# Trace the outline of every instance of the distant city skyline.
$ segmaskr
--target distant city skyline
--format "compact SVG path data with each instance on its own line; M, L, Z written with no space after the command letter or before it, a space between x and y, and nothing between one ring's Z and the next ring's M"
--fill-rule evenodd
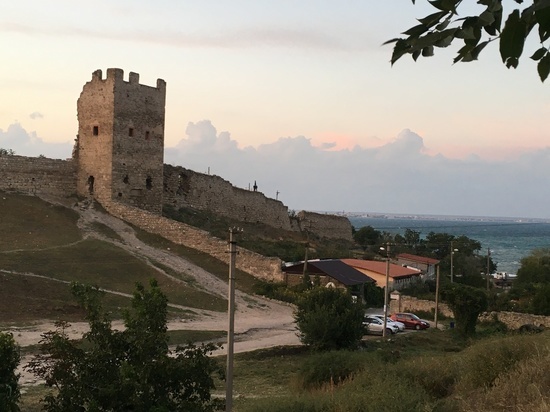
M23 155L69 158L77 131L76 100L94 70L114 67L139 73L141 84L154 85L159 77L167 82L166 123L166 161L201 172L210 171L245 189L256 180L261 191L271 198L277 197L292 209L374 211L389 213L529 217L550 218L548 182L550 158L546 120L550 117L549 81L542 85L536 72L536 63L528 58L539 45L529 41L518 69L509 71L501 62L496 45L489 45L478 62L452 65L457 48L436 50L436 57L413 62L408 56L390 67L391 46L382 46L383 42L398 35L432 10L425 1L379 2L303 2L254 0L184 2L129 0L78 3L62 0L57 3L30 0L5 4L0 19L0 43L5 64L0 67L0 147L12 149ZM478 4L467 4L464 12L480 9Z

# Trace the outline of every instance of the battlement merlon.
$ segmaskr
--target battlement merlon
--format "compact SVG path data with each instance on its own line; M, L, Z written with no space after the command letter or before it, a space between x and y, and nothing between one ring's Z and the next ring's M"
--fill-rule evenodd
M107 71L107 75L105 80L112 79L116 82L123 82L124 72L122 69L116 68L108 68ZM130 72L128 81L126 83L139 85L139 74L134 72ZM92 73L92 81L104 81L102 74L102 70L98 69ZM156 84L156 88L160 91L166 91L166 82L162 79L158 78ZM153 86L142 85L141 86L151 87Z

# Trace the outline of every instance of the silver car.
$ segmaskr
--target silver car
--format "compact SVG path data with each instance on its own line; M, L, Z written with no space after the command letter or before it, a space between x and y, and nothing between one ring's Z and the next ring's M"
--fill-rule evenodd
M363 319L363 324L368 334L376 334L383 335L384 325L383 321L378 318L368 316ZM397 326L390 324L392 323L386 323L386 335L394 334L398 332L399 330Z
M386 318L386 323L388 324L390 323L396 326L397 326L399 332L403 332L405 329L405 324L401 322L392 320L390 317ZM374 315L369 315L369 317L372 317L380 319L383 323L384 317L383 315L372 314Z

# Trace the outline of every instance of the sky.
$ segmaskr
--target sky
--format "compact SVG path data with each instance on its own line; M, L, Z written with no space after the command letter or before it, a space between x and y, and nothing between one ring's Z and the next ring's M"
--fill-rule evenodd
M497 45L489 45L476 63L451 64L458 47L436 50L436 56L414 62L408 55L391 66L391 46L382 44L418 23L414 20L436 11L424 1L396 0L300 0L200 0L131 0L76 2L72 0L21 0L3 3L0 18L0 147L14 150L18 155L69 158L77 131L76 100L94 70L115 67L140 74L140 83L153 86L160 77L167 82L165 141L165 162L220 176L239 187L247 188L257 182L258 190L296 210L550 218L550 191L546 176L550 176L549 120L550 116L550 80L544 85L538 78L535 63L528 58L540 45L530 40L517 70L509 70L501 63ZM479 10L472 0L459 12L466 14ZM507 11L519 6L511 0L503 0Z

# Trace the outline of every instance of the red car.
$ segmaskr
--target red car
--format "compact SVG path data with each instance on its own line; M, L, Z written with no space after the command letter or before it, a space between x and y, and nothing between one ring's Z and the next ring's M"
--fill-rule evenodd
M390 316L392 320L404 323L406 328L419 330L422 329L426 329L430 327L428 321L420 319L419 317L414 314L410 313L395 313Z

